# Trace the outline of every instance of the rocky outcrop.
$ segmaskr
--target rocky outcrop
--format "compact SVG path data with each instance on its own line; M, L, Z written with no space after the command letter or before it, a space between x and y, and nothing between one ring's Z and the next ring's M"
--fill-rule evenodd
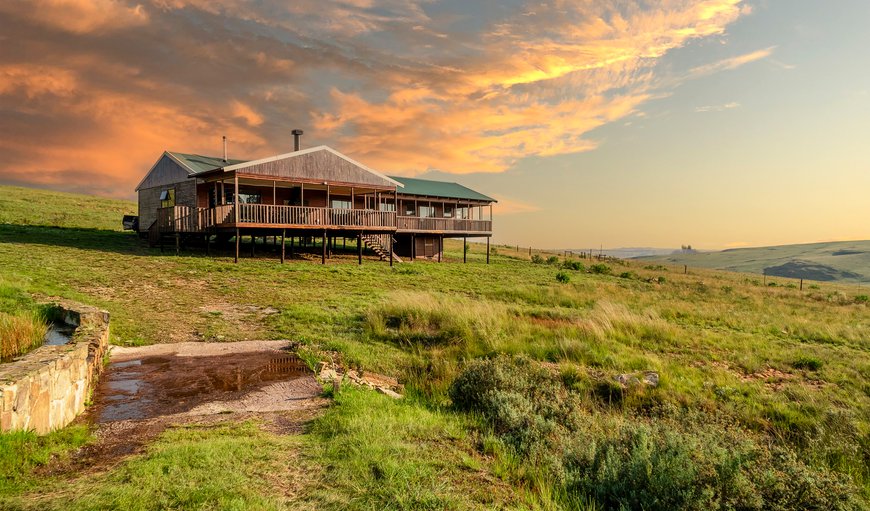
M103 366L102 361L108 347L109 329L109 313L95 308L69 302L58 303L63 311L66 322L77 327L69 343L58 346L43 346L11 362L0 364L0 431L32 430L42 434L64 427L83 411L95 381Z

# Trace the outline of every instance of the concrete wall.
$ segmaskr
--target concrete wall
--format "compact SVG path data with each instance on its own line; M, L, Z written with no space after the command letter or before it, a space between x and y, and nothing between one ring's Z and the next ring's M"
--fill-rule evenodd
M65 310L68 323L79 324L70 343L60 346L42 346L14 361L0 364L0 431L32 430L42 434L64 427L83 411L95 381L103 366L103 358L108 347L109 327L109 316L107 312L78 304L64 303L60 306Z

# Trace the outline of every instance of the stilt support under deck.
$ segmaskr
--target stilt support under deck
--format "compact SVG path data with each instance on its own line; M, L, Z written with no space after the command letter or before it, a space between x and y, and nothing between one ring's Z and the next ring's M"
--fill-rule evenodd
M463 263L467 263L467 237L463 237Z
M325 264L326 259L327 255L327 232L325 231L323 232L322 241L322 264Z
M490 262L490 237L487 237L486 256L486 264L489 264Z
M236 228L235 233L235 254L234 263L238 263L240 246L240 233L238 228Z
M361 265L362 263L362 233L359 233L357 237L357 244L358 260L358 264Z
M285 243L286 229L282 229L281 242L281 263L283 264L285 261Z

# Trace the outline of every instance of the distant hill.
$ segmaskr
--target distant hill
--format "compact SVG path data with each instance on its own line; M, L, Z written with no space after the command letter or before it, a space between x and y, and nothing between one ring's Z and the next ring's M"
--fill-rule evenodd
M664 256L643 257L643 259L663 261L672 264L693 266L793 278L822 281L862 283L870 283L870 240L859 241L831 242L763 247L731 249L722 251L691 254L676 253Z
M0 185L0 224L31 225L72 228L91 228L105 230L122 230L122 217L126 214L136 214L137 204L132 201L102 198L93 196L22 187Z

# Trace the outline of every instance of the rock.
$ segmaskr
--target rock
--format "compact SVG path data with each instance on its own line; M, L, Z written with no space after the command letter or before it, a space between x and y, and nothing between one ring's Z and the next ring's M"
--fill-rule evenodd
M318 376L323 381L331 381L339 376L337 372L333 369L326 368L321 370Z
M376 391L394 399L401 399L402 395L399 394L388 388L379 386L380 387L376 387Z
M652 371L646 371L642 379L643 383L656 388L659 384L659 373Z
M630 374L619 374L614 377L615 381L625 387L639 384L640 380L636 377Z

